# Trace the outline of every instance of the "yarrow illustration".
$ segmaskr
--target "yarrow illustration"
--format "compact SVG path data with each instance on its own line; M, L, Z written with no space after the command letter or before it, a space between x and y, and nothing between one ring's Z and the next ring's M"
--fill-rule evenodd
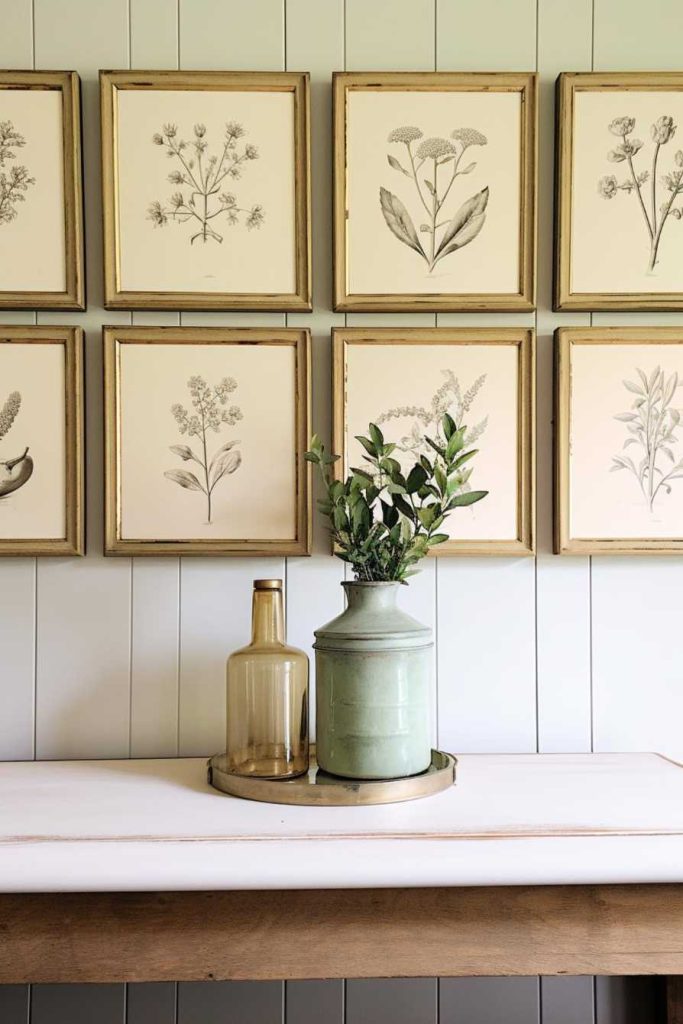
M379 415L375 421L378 426L396 419L413 419L411 430L396 443L397 449L414 457L431 454L431 445L428 436L440 443L445 441L443 430L444 417L447 415L457 423L464 424L465 418L486 381L486 374L482 374L463 392L459 380L450 368L440 371L445 379L443 384L436 390L428 406L407 405L393 408ZM477 453L478 449L473 449L467 460L463 460L452 483L454 494L468 493L471 489L470 480L473 467L463 464ZM483 436L488 424L488 415L469 428L465 425L461 426L464 447L469 448Z
M17 490L25 484L32 475L34 466L33 459L28 455L29 450L27 446L21 455L5 461L0 461L0 499ZM12 427L21 407L22 399L21 392L13 391L9 395L4 404L0 409L0 440L4 437Z
M444 258L474 240L484 225L489 194L488 186L472 195L449 218L444 208L456 178L472 173L478 164L474 160L461 167L464 154L470 147L487 145L488 139L479 131L472 128L458 128L452 131L449 139L439 137L423 138L423 131L415 126L402 126L390 131L387 142L405 147L403 162L390 152L387 157L389 166L412 181L416 201L423 209L423 219L418 232L407 208L399 197L384 187L380 187L380 203L383 216L390 231L424 260L429 272ZM419 234L426 236L423 244Z
M236 440L226 442L209 458L206 435L208 431L220 432L224 424L232 426L244 417L238 405L228 405L228 398L237 388L237 382L231 377L225 377L217 384L212 387L200 375L189 377L188 384L193 412L179 403L171 405L171 412L178 425L180 434L198 438L202 451L198 456L187 444L171 445L169 450L184 461L194 461L201 469L201 481L195 473L181 469L164 471L164 476L184 488L204 493L207 501L207 525L211 524L213 490L224 476L234 473L240 466L242 459L241 452L233 450L240 442Z
M641 456L638 460L624 454L613 457L611 472L626 470L634 475L651 513L659 495L672 494L671 482L683 477L683 457L673 449L680 442L676 432L680 425L681 411L672 405L677 389L682 384L676 372L668 375L657 366L648 377L641 368L636 368L637 379L623 381L624 386L634 397L630 410L616 415L615 419L625 424L629 435L622 447L622 451L634 445Z
M219 154L207 155L206 126L200 123L194 125L192 139L188 141L178 137L178 127L171 123L164 125L162 131L153 135L152 142L166 152L167 157L181 165L168 175L168 181L177 187L165 204L155 199L148 208L147 218L157 227L165 227L170 220L182 224L190 222L199 229L190 237L190 244L199 238L205 243L210 239L222 244L223 236L209 223L216 219L231 226L238 224L242 216L248 230L260 227L264 220L264 209L259 203L248 208L240 206L237 196L222 184L240 179L249 163L259 158L258 147L247 142L242 149L237 142L247 133L239 122L227 122Z
M16 204L25 202L25 194L31 186L35 184L36 179L30 175L26 166L18 164L8 165L17 159L16 150L25 146L26 142L25 138L15 130L12 121L0 121L0 224L8 223L16 219L18 215Z
M683 193L683 150L676 151L673 160L674 165L666 174L657 175L660 150L662 146L668 144L675 134L677 127L670 115L662 115L650 126L650 135L653 143L651 169L637 171L633 160L644 147L644 141L632 136L636 123L635 118L626 116L616 118L607 126L610 133L621 140L606 156L611 163L626 163L629 175L620 182L615 175L605 175L598 180L598 193L605 199L612 199L620 192L634 196L641 213L647 234L649 253L647 271L652 272L658 260L658 252L663 230L670 217L676 220L681 220L683 209L674 205L678 196Z

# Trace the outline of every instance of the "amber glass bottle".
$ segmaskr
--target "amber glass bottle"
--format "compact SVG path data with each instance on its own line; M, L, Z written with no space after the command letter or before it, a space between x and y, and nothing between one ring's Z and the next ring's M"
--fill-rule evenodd
M227 662L227 754L228 770L239 775L267 778L286 778L304 774L308 769L309 748L308 739L308 659L305 653L285 644L281 580L255 580L252 607L252 639L249 645L232 653Z

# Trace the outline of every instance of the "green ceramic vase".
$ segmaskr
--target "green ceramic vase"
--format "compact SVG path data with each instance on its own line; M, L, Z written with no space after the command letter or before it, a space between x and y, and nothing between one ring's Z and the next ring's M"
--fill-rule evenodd
M325 771L343 777L363 779L386 779L410 776L426 770L431 761L430 718L432 655L432 631L398 608L397 599L402 584L394 582L361 583L344 582L347 606L342 614L316 631L316 739L318 764Z

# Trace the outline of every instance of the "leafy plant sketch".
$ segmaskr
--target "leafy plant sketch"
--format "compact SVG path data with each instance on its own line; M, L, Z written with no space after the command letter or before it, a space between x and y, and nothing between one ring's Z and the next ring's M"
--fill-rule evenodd
M0 499L17 490L25 484L32 475L34 467L33 459L28 454L29 450L27 446L21 455L5 461L0 461ZM20 392L14 391L9 394L4 404L0 409L0 440L8 433L14 422L21 408L22 397Z
M651 169L636 172L633 159L644 146L643 140L632 137L636 122L635 118L624 116L612 120L607 129L622 141L606 155L611 163L627 163L628 177L620 183L615 175L605 175L598 180L598 192L605 199L613 199L620 191L634 196L642 215L647 233L649 256L647 271L651 274L657 262L658 251L664 227L670 217L681 221L683 209L674 205L675 200L683 191L683 151L679 150L674 154L674 166L666 173L657 177L657 168L660 149L673 138L677 127L671 116L662 115L649 127L653 145ZM662 202L659 197L658 185L662 189ZM649 182L648 194L644 195L645 187Z
M171 445L169 450L184 461L194 461L201 469L201 480L192 471L181 469L164 471L164 476L184 488L205 493L207 504L207 525L211 524L213 490L221 479L237 470L242 460L241 452L232 450L241 442L235 440L229 441L220 446L210 459L207 446L207 433L210 429L217 433L221 431L223 424L233 425L244 417L238 405L227 405L228 399L238 386L234 378L226 377L212 387L200 376L196 375L189 378L187 383L194 412L179 403L171 405L171 412L178 425L180 434L198 438L201 445L201 452L198 456L187 444Z
M683 458L679 458L673 449L679 442L676 431L680 423L680 410L672 405L676 390L682 384L675 371L668 377L660 367L656 367L648 377L640 368L636 368L638 380L624 380L623 385L634 397L630 410L616 415L616 419L624 423L629 434L622 447L622 451L635 445L641 457L637 462L629 455L621 454L613 457L611 472L626 470L634 475L651 513L660 491L671 494L671 481L683 478Z
M17 159L16 150L25 146L26 142L25 138L15 130L12 121L0 121L0 225L15 220L18 215L16 204L25 202L25 194L31 186L35 184L36 179L30 175L26 166L18 164L7 166L11 162Z
M425 219L418 230L427 237L424 247L410 214L400 198L384 187L380 187L380 205L387 226L399 241L413 249L426 263L430 273L443 258L474 240L483 227L489 195L488 186L472 195L449 218L443 208L457 177L472 173L478 164L474 160L461 168L462 157L471 146L485 146L488 141L485 135L473 128L458 128L451 132L450 139L435 137L424 139L422 130L415 126L401 126L391 131L386 141L404 146L404 164L390 152L387 157L390 167L412 181L416 200L423 207ZM445 167L449 173L439 184L439 171ZM422 139L414 152L413 144Z
M432 396L429 406L403 406L393 408L383 413L374 420L378 426L391 420L409 418L414 419L409 432L395 444L398 450L416 457L432 454L427 436L431 437L440 445L446 440L443 434L444 415L448 414L456 423L462 424L475 399L485 384L487 374L481 374L463 393L459 380L450 368L440 371L446 380ZM468 448L481 438L489 424L487 415L471 428L463 425L463 446ZM472 466L460 469L454 480L454 493L468 493L471 488L469 481L472 474ZM479 449L474 449L468 457L473 457Z
M192 138L189 142L179 138L177 126L171 123L165 124L162 131L153 135L152 142L165 150L167 157L181 165L168 175L168 181L179 188L170 197L166 205L155 199L148 208L147 218L157 227L165 227L170 219L182 225L192 220L199 229L190 237L190 244L200 237L205 244L210 239L222 244L224 238L209 223L218 217L230 226L236 225L244 214L247 229L259 228L264 220L263 206L256 204L248 209L241 207L235 194L221 189L222 183L239 179L248 163L259 158L258 147L247 142L242 150L238 149L238 141L247 133L239 122L227 122L220 154L207 156L206 126L200 123L194 125Z

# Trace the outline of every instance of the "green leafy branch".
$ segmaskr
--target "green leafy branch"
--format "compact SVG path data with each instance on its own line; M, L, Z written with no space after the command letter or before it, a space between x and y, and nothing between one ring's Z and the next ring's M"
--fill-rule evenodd
M445 413L442 420L443 440L425 439L433 456L422 454L405 475L393 454L397 445L386 442L380 429L373 423L369 424L368 436L356 436L365 453L363 459L367 466L352 468L345 481L335 478L331 468L340 457L328 454L318 436L314 435L305 458L319 467L326 494L318 503L319 511L328 518L338 557L351 565L356 579L363 582L394 581L404 582L416 572L414 566L433 548L449 540L448 533L439 532L450 513L457 507L469 506L483 499L489 492L481 490L459 493L467 464L477 453L477 449L465 449L466 426L457 427L451 416Z

